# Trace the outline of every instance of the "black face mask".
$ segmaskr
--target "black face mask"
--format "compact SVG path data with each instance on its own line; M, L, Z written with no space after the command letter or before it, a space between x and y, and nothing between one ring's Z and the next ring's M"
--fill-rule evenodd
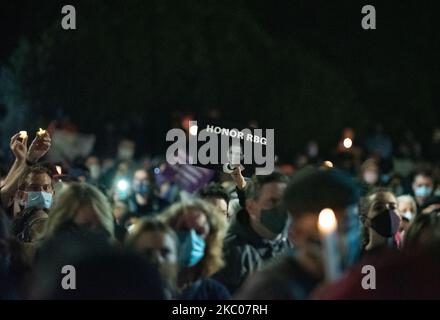
M377 232L380 235L387 238L393 237L397 233L400 224L400 220L396 213L392 211L385 210L370 220L371 222L371 228Z

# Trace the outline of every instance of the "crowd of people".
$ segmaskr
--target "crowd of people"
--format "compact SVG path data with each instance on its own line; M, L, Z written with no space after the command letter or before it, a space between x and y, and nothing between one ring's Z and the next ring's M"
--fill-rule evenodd
M217 173L212 181L193 193L187 192L163 174L167 165L164 159L144 159L135 161L135 144L127 140L121 141L116 157L103 159L93 155L69 164L42 162L51 147L51 133L41 129L29 145L27 133L19 132L11 138L10 149L15 159L2 178L0 193L0 299L145 299L149 300L308 299L371 299L440 298L440 277L437 271L440 266L440 193L439 180L440 164L435 145L426 159L417 144L403 144L394 152L391 141L379 129L363 147L356 145L353 130L346 129L331 159L321 159L316 143L312 143L294 165L277 164L275 171L269 175L245 177L237 166L231 174ZM340 277L328 279L326 265L329 259L318 224L321 211L329 207L334 213L337 223L335 239ZM374 266L376 277L376 290L367 290L361 286L364 275L361 268L366 265ZM64 266L73 266L76 272L74 288L63 288Z

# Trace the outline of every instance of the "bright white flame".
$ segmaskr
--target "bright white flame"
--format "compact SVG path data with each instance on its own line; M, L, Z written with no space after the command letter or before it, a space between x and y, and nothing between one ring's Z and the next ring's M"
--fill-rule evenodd
M45 130L41 128L38 129L40 130L36 133L40 136L46 133L46 130Z
M329 234L335 231L336 231L337 225L337 221L334 213L332 209L326 208L321 211L319 215L318 227L320 232L323 234Z
M328 161L324 161L324 166L329 168L333 168L333 163L332 162L327 160Z
M120 191L124 191L128 190L129 186L129 183L125 180L120 180L119 182L118 180L117 187Z
M56 170L59 176L60 175L62 174L62 167L57 165L56 168Z
M343 142L344 147L348 149L351 148L352 144L352 140L349 138L345 138Z
M27 136L27 131L21 131L19 132L19 136L22 140L23 139L27 138L28 134Z
M190 127L189 130L190 135L196 136L198 131L198 126L194 125Z

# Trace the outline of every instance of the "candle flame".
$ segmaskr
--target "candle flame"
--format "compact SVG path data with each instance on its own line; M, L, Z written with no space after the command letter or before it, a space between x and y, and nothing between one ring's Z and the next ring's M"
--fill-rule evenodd
M346 149L352 148L351 147L353 142L352 141L350 138L346 138L343 140L343 144Z
M56 170L59 176L60 175L62 174L62 167L57 165L56 168Z
M324 166L328 168L333 168L333 163L332 162L327 160L328 161L324 161Z
M40 136L41 136L45 134L46 132L47 131L41 128L38 129L40 130L36 133Z
M21 131L19 132L19 136L22 140L23 139L27 138L28 134L27 136L27 131Z
M329 234L335 231L336 231L337 225L337 221L334 213L332 209L326 208L321 211L319 215L318 227L321 233L325 234Z

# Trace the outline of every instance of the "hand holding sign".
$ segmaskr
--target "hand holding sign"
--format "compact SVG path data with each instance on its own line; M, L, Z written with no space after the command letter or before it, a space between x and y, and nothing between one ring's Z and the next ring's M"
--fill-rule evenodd
M236 185L238 189L242 190L245 188L246 184L246 182L242 174L242 170L244 170L240 167L236 167L231 174L231 176Z

